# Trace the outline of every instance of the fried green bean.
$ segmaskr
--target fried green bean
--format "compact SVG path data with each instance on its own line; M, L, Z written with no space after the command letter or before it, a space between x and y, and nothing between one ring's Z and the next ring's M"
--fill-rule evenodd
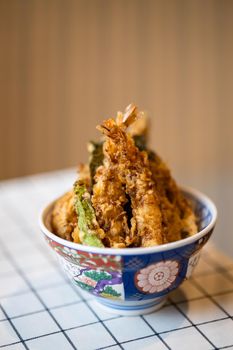
M89 166L90 172L91 186L93 186L95 182L94 176L95 178L96 171L99 166L103 164L104 155L103 152L103 142L97 142L91 141L88 143L89 159Z
M96 219L95 212L92 206L90 198L90 194L87 190L85 182L81 180L75 181L74 188L75 197L74 200L74 205L78 218L79 235L81 243L89 246L104 247L102 240L105 236L104 231L100 228Z

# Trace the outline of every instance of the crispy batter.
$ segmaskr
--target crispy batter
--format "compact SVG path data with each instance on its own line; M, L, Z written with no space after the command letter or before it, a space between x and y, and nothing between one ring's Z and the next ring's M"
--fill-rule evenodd
M52 216L52 226L55 233L60 237L68 240L77 242L78 240L77 216L75 212L73 203L74 199L74 195L73 191L69 191L56 201L53 211ZM72 237L73 232L74 233L74 237Z
M185 198L181 192L180 192L177 199L177 204L180 210L180 213L182 220L181 239L196 234L198 231L197 223L196 222L196 218L191 206L187 199Z
M86 164L82 164L82 163L78 165L77 170L78 175L78 179L82 179L82 180L85 184L87 187L89 191L90 189L91 184L90 173L90 169L88 165Z
M112 165L117 164L118 176L121 182L125 187L125 192L130 196L133 217L132 221L131 236L137 236L140 240L141 246L145 247L157 245L163 243L163 232L160 207L159 206L159 199L156 193L155 186L149 166L148 158L146 152L142 152L136 147L132 138L125 130L136 118L136 108L133 106L129 106L122 121L117 125L113 119L109 119L105 121L97 128L107 137L104 146L104 152L108 157Z
M77 223L78 221L77 214L74 207L74 194L73 190L71 190L58 199L55 204L52 214L52 218L51 222L54 232L60 237L76 243L81 243L79 235L79 229ZM87 165L81 164L78 167L78 176L82 178L89 187L90 181L89 168Z
M93 188L92 204L95 209L97 219L101 228L103 228L106 234L105 241L105 245L113 247L125 247L125 236L129 234L129 230L127 222L127 218L124 206L127 201L126 195L118 176L117 169L106 157L103 166L98 167L95 177L95 184Z
M62 196L55 204L52 216L52 224L54 232L59 236L70 241L92 245L119 248L137 246L148 247L179 240L195 234L198 230L194 213L189 203L172 177L169 169L158 155L147 149L147 141L148 127L144 116L138 121L139 114L135 106L129 105L124 113L118 113L116 120L110 119L104 121L102 125L97 127L105 135L105 142L93 143L89 146L90 158L89 166L81 164L78 169L78 182L82 181L85 190L83 194L78 190L82 190L82 186L78 188L76 181L75 192L71 191ZM89 214L94 215L95 220L89 220ZM100 235L94 235L97 230ZM96 244L96 236L99 240Z
M185 198L172 177L170 171L166 165L158 155L150 152L150 168L152 172L154 181L159 194L160 201L160 205L162 216L162 221L164 229L164 238L165 242L170 242L178 240L194 234L197 232L197 226L195 221L195 217L191 208L188 202Z
M73 242L81 244L79 228L78 225L76 225L71 235L72 235L72 238Z

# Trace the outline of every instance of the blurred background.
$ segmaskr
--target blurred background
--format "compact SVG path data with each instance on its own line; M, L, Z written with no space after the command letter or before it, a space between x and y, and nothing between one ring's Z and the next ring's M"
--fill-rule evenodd
M30 0L0 0L0 40L1 44L0 65L0 104L1 108L0 137L0 179L4 179L73 166L87 158L86 142L98 136L95 126L103 119L111 116L133 101L140 109L148 111L151 118L151 145L160 153L170 166L177 181L203 190L216 201L219 212L218 228L214 240L227 252L233 254L233 235L230 229L233 206L233 138L232 134L233 128L233 1L228 0Z

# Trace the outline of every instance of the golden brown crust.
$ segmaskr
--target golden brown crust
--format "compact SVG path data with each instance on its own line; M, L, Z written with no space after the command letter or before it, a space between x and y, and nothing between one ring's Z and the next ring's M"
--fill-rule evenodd
M133 105L129 105L124 113L118 113L116 120L110 119L104 121L101 126L97 127L105 137L103 148L103 155L94 170L91 182L89 167L85 165L80 165L78 171L79 177L83 180L90 195L96 218L100 227L104 234L101 238L104 246L118 248L141 246L147 247L175 241L191 236L197 232L196 218L190 205L172 177L169 169L159 156L150 151L141 151L146 149L147 127L145 120L139 122L137 108ZM74 191L69 191L56 202L52 215L52 225L55 233L59 236L68 240L80 243L80 234L77 223L78 219L74 207ZM139 135L139 140L134 137Z
M124 207L127 201L126 194L118 177L117 168L106 160L104 164L98 168L95 177L95 184L93 188L92 204L95 210L97 220L100 226L106 232L105 243L106 246L117 247L125 247L125 237L129 231L126 214Z
M159 199L156 192L155 186L149 166L148 158L146 152L140 152L135 145L131 136L125 132L125 124L117 125L113 119L110 119L105 121L99 128L107 138L104 145L104 150L112 164L117 164L118 176L120 180L131 200L132 211L134 222L133 229L131 229L131 235L140 237L140 242L142 247L157 245L163 243L163 231L161 219L161 213L159 205ZM124 119L127 126L129 125L129 119L131 123L134 119L134 116L130 114ZM134 109L131 113L135 113Z
M55 233L60 237L64 239L66 239L70 241L73 241L72 233L77 226L77 216L75 212L73 204L74 196L73 191L69 191L56 201L52 214L52 226ZM75 243L77 239L77 233L76 233L75 237Z
M176 183L172 177L170 171L166 165L157 154L152 154L150 162L150 168L152 172L154 181L159 194L160 202L160 206L162 215L162 219L164 230L164 241L167 242L177 241L178 240L194 234L197 232L197 226L195 220L195 216L188 202L178 187Z

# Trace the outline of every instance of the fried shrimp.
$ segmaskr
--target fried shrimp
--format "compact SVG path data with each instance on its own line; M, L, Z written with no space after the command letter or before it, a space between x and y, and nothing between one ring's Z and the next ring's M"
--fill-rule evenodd
M137 236L139 240L138 245L145 247L157 245L163 243L163 232L160 207L158 198L149 165L147 153L139 151L130 135L126 132L126 128L132 124L137 119L137 108L131 105L126 110L124 116L115 122L112 118L104 121L102 125L97 127L106 137L104 145L104 153L113 166L117 164L117 171L118 177L125 188L125 191L130 198L133 218L131 220L131 237Z
M54 233L64 239L89 246L118 248L149 247L180 240L198 233L197 219L191 204L174 180L168 167L159 156L148 148L148 120L144 112L139 112L134 105L129 105L123 113L118 111L116 119L107 119L97 128L104 136L97 142L91 141L88 146L89 158L88 164L79 164L78 169L78 176L72 190L61 197L55 202L51 217L51 225Z
M189 203L186 198L179 193L177 201L177 204L180 210L181 215L182 219L181 238L182 239L195 234L198 232L198 229L195 215Z
M153 152L150 152L149 157L150 168L152 173L153 179L156 185L157 190L160 198L160 205L162 216L162 220L164 231L165 242L169 242L176 241L194 234L197 232L197 226L195 220L195 216L188 202L183 195L179 189L175 181L172 177L170 171L166 165L158 155Z
M125 241L125 237L129 234L129 230L127 222L127 216L124 207L127 201L126 195L118 176L118 172L115 166L109 160L107 155L104 164L97 169L95 177L95 184L93 187L92 204L95 210L97 219L101 228L106 232L105 241L106 246L118 248L122 248L126 246Z

